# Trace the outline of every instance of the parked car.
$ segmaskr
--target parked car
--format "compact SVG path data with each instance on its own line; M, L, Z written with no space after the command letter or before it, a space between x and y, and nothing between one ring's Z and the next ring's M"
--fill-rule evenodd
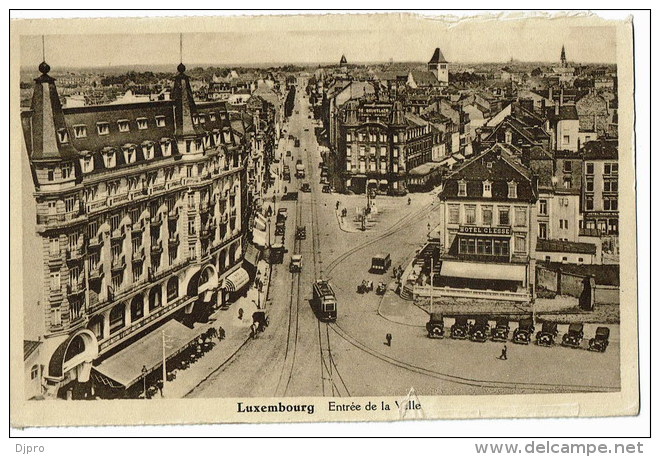
M476 316L474 325L470 329L470 340L477 342L486 342L488 339L490 332L489 333L490 328L488 316Z
M323 193L331 193L332 191L332 187L329 185L323 185L322 190Z
M291 157L292 155L291 151L289 150L287 150L286 155L286 157Z
M302 255L292 255L291 258L289 269L290 272L300 272L302 268Z
M384 295L387 289L387 287L385 283L383 282L379 282L376 289L376 294L379 295Z
M442 313L431 313L430 318L426 325L426 328L429 338L444 338L444 319Z
M450 333L452 339L468 339L470 331L470 327L467 316L456 316L455 323L451 326Z
M532 318L524 318L519 321L518 327L514 331L512 339L512 342L518 344L528 344L530 343L535 330Z
M288 212L287 208L283 207L281 208L279 208L278 211L277 218L279 222L280 218L282 220L286 220L288 216Z
M584 327L582 323L573 323L569 325L568 332L563 335L561 345L574 348L578 348L580 345L584 336L583 329Z
M537 345L549 347L554 345L558 332L556 322L543 322L542 329L537 333L536 338Z
M311 187L309 183L308 182L304 182L301 187L301 191L304 192L311 192Z
M306 226L298 226L296 229L296 239L301 240L306 239Z
M275 235L277 236L281 236L285 234L285 225L284 221L280 221L276 223Z
M357 292L363 294L363 293L367 293L371 291L373 291L373 282L368 280L364 280L358 285L357 289Z
M491 337L492 341L504 342L508 340L508 337L510 329L509 325L509 321L507 317L497 317L495 326L491 329Z
M609 344L609 340L610 330L608 327L597 327L595 336L589 340L589 350L599 352L605 352Z
M389 253L386 254L382 253L376 255L372 257L370 271L374 273L383 274L390 268L392 261Z

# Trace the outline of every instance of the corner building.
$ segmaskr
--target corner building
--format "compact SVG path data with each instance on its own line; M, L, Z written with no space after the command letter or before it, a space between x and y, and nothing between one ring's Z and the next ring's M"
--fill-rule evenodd
M434 285L441 287L439 295L459 298L486 299L527 302L533 293L535 276L536 210L535 206L538 198L538 179L502 145L496 144L488 150L468 161L448 177L439 195L441 201L442 221L439 232L442 236L438 262L439 274L435 276Z
M103 380L103 373L94 371L98 363L133 344L175 314L192 318L210 313L214 305L222 305L232 294L248 284L242 264L246 226L245 154L239 136L232 127L225 103L219 102L196 105L184 64L179 64L171 100L131 104L91 106L63 109L48 64L39 65L41 75L36 78L31 108L22 114L24 137L34 184L36 204L36 230L44 252L42 270L33 272L44 277L40 303L45 315L30 318L46 320L41 349L46 396L62 395L64 388L88 388L91 379Z

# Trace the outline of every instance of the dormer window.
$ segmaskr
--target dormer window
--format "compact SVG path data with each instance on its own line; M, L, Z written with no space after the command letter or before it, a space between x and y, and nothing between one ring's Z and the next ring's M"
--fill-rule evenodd
M93 158L90 154L89 156L86 156L81 159L81 167L83 172L85 173L89 173L93 171Z
M71 163L67 163L63 164L61 169L62 175L62 179L68 179L72 177L73 173L73 167Z
M164 140L166 141L161 141L161 149L163 156L167 157L171 155L172 151L171 142L168 140Z
M59 141L61 144L68 143L68 133L66 129L64 128L60 129L58 129L57 133Z
M136 160L136 150L134 146L127 146L123 148L125 160L128 164L134 163Z
M98 123L97 124L97 129L98 135L108 135L110 132L109 127L109 123L105 122L100 122Z
M482 184L483 188L483 197L490 198L492 197L492 184L490 181L486 180L485 182L484 180Z
M137 118L137 125L139 130L142 130L147 129L148 125L147 120L146 118Z
M165 118L165 116L156 116L155 118L157 127L165 127L166 123Z
M154 155L154 149L155 151L154 145L153 143L143 144L143 153L146 160L150 160L153 159Z
M199 116L199 121L201 124L205 124L206 122L206 116L203 114Z
M216 114L214 113L209 113L209 117L211 122L217 121L216 120Z
M116 160L115 153L114 151L108 151L103 153L104 164L106 168L114 168L116 164Z
M466 181L462 180L458 182L458 195L459 197L463 197L467 196L467 185Z
M199 117L197 115L193 115L192 117L192 121L194 125L200 124L199 123Z
M193 141L189 139L187 140L185 140L185 147L186 153L189 153L194 152L193 149Z
M122 120L120 120L117 122L119 131L124 133L130 131L129 122L128 120L124 119Z
M512 181L513 182L508 182L508 198L512 199L516 199L517 197L517 183Z
M85 125L74 125L73 128L75 138L83 138L87 137L87 129Z

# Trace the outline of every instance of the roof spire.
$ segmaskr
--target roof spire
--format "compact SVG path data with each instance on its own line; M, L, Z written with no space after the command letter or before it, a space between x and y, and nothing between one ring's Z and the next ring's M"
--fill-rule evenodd
M46 63L45 58L45 38L43 34L42 37L42 61L38 68L42 75L46 75L50 70L50 66Z
M177 69L179 73L184 73L186 69L185 65L183 64L182 51L183 48L182 43L182 33L180 33L180 63L177 67Z

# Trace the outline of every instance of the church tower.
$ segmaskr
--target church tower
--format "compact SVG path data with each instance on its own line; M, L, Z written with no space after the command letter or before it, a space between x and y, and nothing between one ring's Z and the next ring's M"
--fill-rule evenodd
M441 48L436 48L433 55L431 59L428 63L428 70L434 74L438 80L440 82L447 86L448 82L448 63L440 49Z
M562 45L561 56L560 58L562 67L567 67L568 65L566 57L566 54L564 45Z

